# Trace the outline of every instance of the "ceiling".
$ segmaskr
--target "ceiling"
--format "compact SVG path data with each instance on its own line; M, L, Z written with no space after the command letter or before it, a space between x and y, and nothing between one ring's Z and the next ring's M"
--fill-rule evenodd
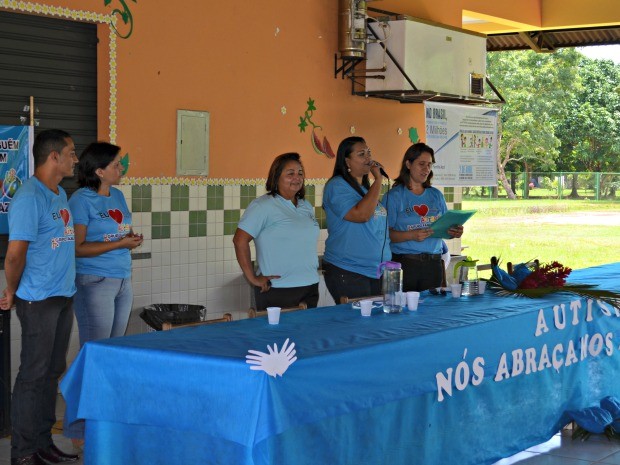
M538 52L553 52L555 49L563 47L576 47L598 45L603 45L620 44L620 27L603 27L599 28L561 29L556 30L534 31L518 32L495 34L491 34L487 36L487 51L527 50L532 49Z
M612 8L602 15L608 23L602 23L600 17L595 19L591 9L598 5L604 11L601 0L597 0L591 5L586 2L577 2L578 7L566 4L572 11L572 17L565 18L565 22L554 27L547 27L543 28L523 23L518 23L508 18L495 17L469 10L462 10L460 27L467 30L485 34L487 38L487 51L525 50L531 49L540 52L553 52L556 48L620 44L620 22L616 22L620 8L611 0ZM381 0L369 3L368 7L369 11L377 11L391 15L409 15L415 17L420 5L428 2L418 2L411 0ZM550 3L558 2L556 0L546 0ZM580 20L587 24L577 24ZM545 0L541 0L544 8ZM464 1L462 5L471 3ZM483 0L479 6L484 4Z

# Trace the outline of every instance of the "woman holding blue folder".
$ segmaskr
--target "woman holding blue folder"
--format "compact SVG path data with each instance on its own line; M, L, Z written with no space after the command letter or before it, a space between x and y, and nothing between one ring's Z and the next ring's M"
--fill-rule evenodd
M393 260L401 263L403 271L403 291L420 291L442 287L444 275L442 256L442 239L433 237L433 231L429 226L447 212L447 206L443 194L431 185L433 174L434 152L432 148L423 143L415 143L405 153L398 178L395 180L393 188L384 196L383 201L388 213L388 222ZM448 234L454 238L460 238L463 232L463 226L454 226L448 229Z

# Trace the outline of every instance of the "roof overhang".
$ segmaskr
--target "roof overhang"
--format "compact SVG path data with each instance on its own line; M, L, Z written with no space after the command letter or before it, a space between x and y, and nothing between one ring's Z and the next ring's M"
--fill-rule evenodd
M508 33L488 34L487 39L487 51L532 50L539 52L553 52L556 48L567 47L577 47L599 45L607 45L620 44L620 26L612 26L608 27L597 27L569 29L518 31Z

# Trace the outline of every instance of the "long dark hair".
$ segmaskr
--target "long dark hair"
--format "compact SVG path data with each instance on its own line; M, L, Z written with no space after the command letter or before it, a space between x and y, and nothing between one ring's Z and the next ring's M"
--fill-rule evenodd
M424 153L430 153L433 163L435 162L434 151L431 147L423 143L419 142L409 147L405 153L402 162L398 178L394 182L394 186L403 185L409 188L410 186L410 173L407 167L406 162L412 163L420 156ZM433 175L433 171L431 170L429 175L426 180L422 185L425 188L431 187L431 182Z
M120 147L106 142L96 142L88 145L81 154L78 165L78 183L80 187L85 187L97 192L102 182L96 172L98 168L105 169L116 157L120 151Z
M363 197L364 193L357 181L350 173L346 162L353 150L353 146L358 143L366 144L366 141L362 137L354 136L346 138L339 144L332 176L330 180L338 176L340 176L357 192ZM370 182L367 174L362 177L362 184L366 189L370 189Z
M291 152L292 153L285 153L278 156L274 159L270 168L266 183L266 189L268 194L274 196L278 193L278 183L284 167L288 161L296 161L303 167L299 154ZM296 198L300 199L304 199L305 195L305 170L304 173L304 180L301 188L296 194Z

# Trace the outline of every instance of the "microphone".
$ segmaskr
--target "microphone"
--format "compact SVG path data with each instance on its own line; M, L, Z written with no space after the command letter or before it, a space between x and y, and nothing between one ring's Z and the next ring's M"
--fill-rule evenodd
M382 176L389 180L390 179L389 177L386 173L382 166L378 162L374 161L374 165L379 167L380 168L380 172Z

